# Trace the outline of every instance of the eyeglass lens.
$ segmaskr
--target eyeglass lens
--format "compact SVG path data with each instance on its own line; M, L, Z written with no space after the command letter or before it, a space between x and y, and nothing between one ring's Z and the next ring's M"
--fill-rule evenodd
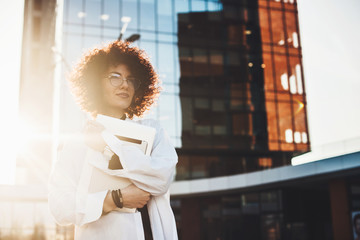
M140 85L140 81L134 77L129 77L125 79L121 74L113 73L111 73L108 77L108 78L113 86L116 87L121 86L125 80L126 80L129 86L134 88L136 90Z

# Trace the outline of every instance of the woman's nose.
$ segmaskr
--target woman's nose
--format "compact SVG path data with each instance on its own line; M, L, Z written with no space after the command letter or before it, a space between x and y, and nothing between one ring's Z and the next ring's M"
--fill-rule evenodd
M128 80L126 79L125 78L120 86L120 88L125 88L126 90L129 86Z

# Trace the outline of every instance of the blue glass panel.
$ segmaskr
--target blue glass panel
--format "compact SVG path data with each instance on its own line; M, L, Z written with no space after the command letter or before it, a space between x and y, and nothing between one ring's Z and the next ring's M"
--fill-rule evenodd
M146 54L150 57L150 60L155 69L157 64L156 57L156 46L155 42L149 41L141 41L140 44L139 43L141 49L145 50Z
M179 90L179 85L177 84L171 84L166 83L162 84L163 91L161 92L165 92L167 94L179 94L180 88Z
M101 22L101 0L86 0L85 7L85 11L86 15L84 19L85 19L85 24L92 25L100 26Z
M223 8L221 3L217 0L211 0L209 1L208 2L208 11L221 11Z
M69 18L64 21L66 21L72 23L82 23L82 19L83 15L82 12L84 11L83 8L82 0L72 0L67 2L70 5L65 7L65 11L68 10L67 17Z
M158 48L159 52L158 59L159 59L158 68L162 82L169 82L174 83L175 81L175 76L174 71L175 73L174 64L174 45L172 44L163 43L159 43Z
M130 17L131 19L131 20L128 25L128 28L133 30L137 30L138 28L138 16L137 5L137 1L129 0L124 0L122 6L122 16L120 17ZM120 25L123 26L123 23Z
M148 111L147 111L144 113L143 118L146 119L156 119L157 121L158 117L158 106L157 104L152 106L151 107Z
M172 11L172 4L171 0L160 0L162 1L158 1L157 7L158 6L157 10L158 22L158 31L165 32L172 32L173 30Z
M77 35L73 35L69 34L68 36L67 34L66 41L64 46L64 50L65 52L63 53L64 57L64 61L66 61L69 66L69 67L73 67L75 63L77 63L78 62L82 52L82 44L81 37Z
M192 0L191 3L191 11L194 12L202 12L206 11L206 4L204 0Z
M140 29L143 30L148 30L155 31L155 1L153 0L142 0L140 3L140 13L141 11L140 18Z
M141 32L141 40L146 40L155 41L156 39L156 34L154 32L142 31Z
M158 41L165 42L167 42L172 43L173 41L173 35L171 34L158 34Z
M101 42L101 45L108 44L111 42L115 41L117 38L105 37L104 37Z
M66 31L64 28L64 31L68 32L66 33L81 34L83 30L82 28L82 25L68 24L67 23Z
M114 28L104 28L103 30L103 34L105 37L106 38L113 38L111 39L116 40L118 37L120 33L120 29Z
M188 13L189 11L189 1L187 0L175 0L175 13Z
M107 27L112 27L119 28L121 24L120 14L120 10L119 1L117 0L105 0L104 3L104 13L102 14L105 14L109 16L109 19L106 21L104 21L104 26Z
M93 36L85 36L84 39L84 45L83 50L86 51L95 47L99 47L100 43L101 45L101 39L99 35L99 37Z
M99 36L101 35L101 28L99 27L86 26L85 25L84 32L86 35Z
M175 0L175 17L174 15L175 23L175 32L178 32L178 21L187 22L189 21L189 18L187 14L185 14L189 12L189 1L187 0ZM179 16L180 13L180 18Z

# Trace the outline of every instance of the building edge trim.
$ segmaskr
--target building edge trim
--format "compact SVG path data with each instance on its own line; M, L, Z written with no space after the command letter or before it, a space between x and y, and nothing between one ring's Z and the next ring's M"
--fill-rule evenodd
M353 153L334 157L296 166L285 166L256 172L220 177L193 180L175 181L170 187L170 193L172 196L189 195L206 193L248 188L271 184L318 176L318 175L329 174L345 171L355 168L360 168L360 151Z

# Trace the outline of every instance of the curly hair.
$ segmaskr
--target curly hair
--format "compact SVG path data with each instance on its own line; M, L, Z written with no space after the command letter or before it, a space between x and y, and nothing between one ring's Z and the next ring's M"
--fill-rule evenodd
M90 113L94 116L102 112L104 105L104 101L101 94L101 80L109 67L116 66L120 64L126 64L132 74L141 81L141 85L136 91L131 104L124 112L131 119L135 116L142 117L144 112L150 108L150 107L157 99L161 89L158 76L144 51L136 47L130 46L130 43L121 41L114 41L102 47L93 49L84 54L80 61L75 67L69 77L70 88L77 102L83 110Z

